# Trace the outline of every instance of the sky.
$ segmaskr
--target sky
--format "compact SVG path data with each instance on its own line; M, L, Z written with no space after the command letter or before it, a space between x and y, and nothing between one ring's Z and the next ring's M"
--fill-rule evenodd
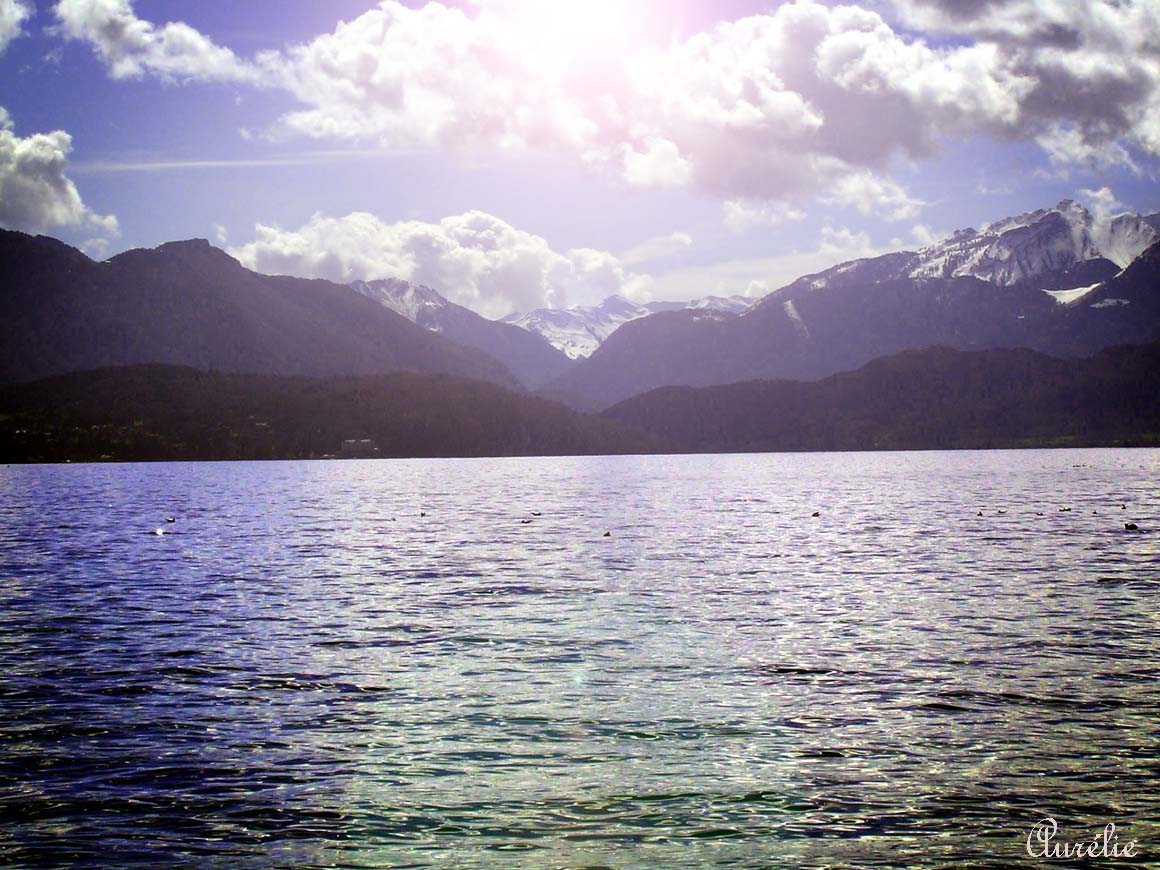
M614 292L641 301L738 294L756 297L836 262L929 244L954 230L1076 199L1098 213L1160 212L1160 0L861 0L850 5L809 0L444 0L430 3L358 0L0 0L0 226L62 238L97 259L177 239L206 238L257 271L344 280L396 277L426 284L487 316L596 302Z

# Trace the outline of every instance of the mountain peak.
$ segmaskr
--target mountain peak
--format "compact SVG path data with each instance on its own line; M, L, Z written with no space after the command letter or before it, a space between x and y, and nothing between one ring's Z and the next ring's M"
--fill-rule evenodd
M154 249L160 251L190 251L207 252L213 247L207 239L203 238L190 238L192 239L178 240L164 243Z
M385 307L421 326L436 332L442 331L438 321L437 313L452 304L452 303L432 288L422 285L413 284L405 280L393 277L368 281L354 281L348 285L361 294L375 300Z
M960 230L951 236L920 251L910 271L910 276L916 278L974 277L1002 286L1037 280L1040 276L1065 271L1081 263L1103 259L1123 268L1160 238L1160 233L1140 216L1128 213L1110 219L1095 216L1084 206L1071 199L1063 199L1052 209L1041 209L1001 219L983 226L981 230Z
M244 269L241 263L224 251L212 245L207 239L195 238L164 243L152 249L134 249L117 255L108 262L124 262L152 257L159 257L169 260L176 260L186 265L202 268L238 270Z

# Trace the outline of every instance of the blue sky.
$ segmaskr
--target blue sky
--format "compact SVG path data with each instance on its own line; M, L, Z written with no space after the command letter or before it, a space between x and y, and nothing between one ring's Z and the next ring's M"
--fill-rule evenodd
M257 269L347 280L393 276L421 281L490 316L539 306L590 303L613 291L644 299L763 292L840 260L926 243L951 230L1077 198L1102 211L1160 211L1160 0L1078 3L1067 0L997 0L972 5L941 0L884 0L844 6L827 3L493 0L446 3L187 2L179 0L0 0L0 226L61 237L98 257L179 238L206 237Z

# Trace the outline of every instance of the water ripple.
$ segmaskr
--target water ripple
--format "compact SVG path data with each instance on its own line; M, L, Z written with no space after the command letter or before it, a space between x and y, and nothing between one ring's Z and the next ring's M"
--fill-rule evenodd
M1047 814L1079 840L1113 822L1153 860L1160 851L1160 690L1156 610L1160 452L1138 450L27 467L0 469L0 865L158 867L984 867L1022 864L1025 834Z

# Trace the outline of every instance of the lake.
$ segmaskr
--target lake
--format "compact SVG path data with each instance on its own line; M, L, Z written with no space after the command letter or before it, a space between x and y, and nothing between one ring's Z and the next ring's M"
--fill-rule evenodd
M1160 859L1160 450L698 456L0 467L0 864L7 866L226 867L959 867L1031 864L1026 839L1040 819L1057 819L1060 840L1088 840L1114 822L1121 848L1133 839L1144 860Z

